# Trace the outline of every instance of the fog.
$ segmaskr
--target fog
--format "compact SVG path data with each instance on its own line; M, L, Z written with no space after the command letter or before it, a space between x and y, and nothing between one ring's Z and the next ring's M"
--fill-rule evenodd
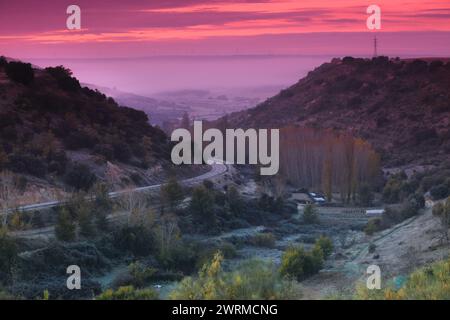
M76 60L58 59L30 59L32 63L42 67L59 65L63 65L71 69L80 82L93 84L117 89L122 91L144 95L152 95L159 92L192 89L237 89L267 86L284 87L292 85L314 68L326 61L330 61L331 57L272 56L223 56L193 57L185 56L183 57L157 57L133 59L80 59Z

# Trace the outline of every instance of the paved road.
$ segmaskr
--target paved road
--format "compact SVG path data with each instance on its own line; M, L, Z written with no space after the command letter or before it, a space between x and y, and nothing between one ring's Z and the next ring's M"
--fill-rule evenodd
M211 179L219 176L225 174L228 170L228 165L218 162L210 164L211 170L199 176L183 180L181 183L186 186L192 186L201 183L205 180ZM65 203L64 201L52 201L50 202L40 203L23 206L19 207L18 210L23 211L31 211L47 209L61 205ZM136 188L131 190L133 192L140 192L151 191L160 189L163 184L157 184L148 186ZM110 198L114 198L126 193L130 192L130 190L123 190L109 193Z

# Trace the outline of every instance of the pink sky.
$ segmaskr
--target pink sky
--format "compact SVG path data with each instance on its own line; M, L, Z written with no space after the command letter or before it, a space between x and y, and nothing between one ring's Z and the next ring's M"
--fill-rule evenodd
M378 32L381 47L386 54L411 55L450 55L450 0L423 1L413 0L396 1L388 0L357 1L353 0L234 0L230 1L158 0L145 1L135 0L126 1L106 0L52 0L44 1L18 0L12 1L0 0L0 54L21 58L86 58L137 57L153 55L200 54L357 54L369 53L366 39L373 37L373 32L366 29L366 7L371 4L378 4L382 10L382 30ZM82 11L82 31L70 31L65 29L66 9L69 4L78 4Z

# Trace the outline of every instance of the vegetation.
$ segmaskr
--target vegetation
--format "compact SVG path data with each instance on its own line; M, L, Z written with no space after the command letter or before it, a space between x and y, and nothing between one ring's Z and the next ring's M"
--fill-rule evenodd
M158 299L158 293L154 289L150 288L140 289L136 289L132 286L124 286L126 287L121 287L116 290L109 289L104 292L95 298L98 300L154 300Z
M57 218L57 222L55 226L55 235L58 240L65 241L71 241L75 240L76 236L76 225L74 222L67 209L63 208L59 213Z
M300 281L319 272L323 265L325 259L331 254L333 246L331 240L322 236L316 242L313 248L309 251L306 251L302 246L292 247L288 248L283 254L280 269L280 274L284 276L296 279Z
M449 240L448 230L450 227L450 198L446 198L448 199L444 202L437 203L433 208L432 212L434 216L436 216L440 219L442 228L442 233L444 237L448 242Z
M6 68L6 73L10 79L16 82L26 85L28 85L32 83L34 79L34 71L31 65L32 64L12 61L7 64L5 70Z
M186 277L170 295L170 299L204 300L217 299L232 299L236 300L251 299L296 299L301 296L298 285L293 281L283 280L272 266L259 261L250 261L242 265L234 271L226 272L222 270L223 257L219 251L210 263L205 264L196 278Z
M303 216L303 221L307 224L313 224L318 222L319 221L318 214L317 210L314 205L310 204L308 204L304 207Z
M357 286L355 298L365 300L450 300L450 260L444 260L418 270L409 275L409 276L401 288L397 288L392 284L381 290L370 290L364 285Z
M275 245L276 240L275 236L271 233L260 233L251 238L251 242L253 245L261 247L273 248Z
M88 190L96 180L92 172L92 164L86 163L89 168L68 159L67 151L82 151L93 156L91 162L95 160L97 165L106 165L106 161L124 162L131 165L146 168L163 159L168 159L170 145L166 136L160 129L150 126L146 113L125 107L121 107L112 99L97 91L81 87L77 79L73 77L71 71L61 66L47 68L43 70L33 69L30 64L18 62L2 62L0 73L5 73L12 81L1 86L8 92L0 108L0 161L0 170L7 169L20 174L28 174L49 180L56 178L56 182L65 182L75 189Z
M13 268L15 266L18 255L18 248L14 240L8 236L6 231L3 227L0 231L0 286L7 283L11 280Z
M161 199L163 206L163 207L167 205L170 210L174 210L179 203L183 200L184 196L183 188L181 186L177 181L175 176L171 176L168 181L161 189Z

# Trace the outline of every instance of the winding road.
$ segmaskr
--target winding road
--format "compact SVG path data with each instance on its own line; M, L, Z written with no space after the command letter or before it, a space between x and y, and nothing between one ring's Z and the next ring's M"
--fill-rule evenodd
M192 186L201 183L205 180L212 179L225 174L228 170L229 165L219 161L210 164L211 170L199 176L183 180L179 183L186 186ZM52 201L48 202L34 204L19 207L18 210L23 212L47 209L63 205L66 201ZM152 191L160 189L164 184L149 185L151 186L139 187L134 189L117 191L108 193L110 198L115 198L123 194L131 192L141 192Z

